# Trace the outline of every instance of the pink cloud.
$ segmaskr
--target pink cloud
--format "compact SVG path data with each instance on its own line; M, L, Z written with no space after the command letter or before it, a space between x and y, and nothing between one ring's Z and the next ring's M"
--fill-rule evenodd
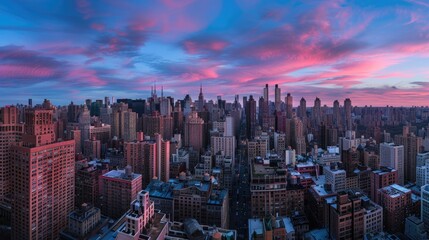
M55 71L52 69L48 67L36 66L33 67L20 65L0 65L0 76L8 78L37 78L50 77L54 75Z
M195 54L204 52L208 51L217 52L225 49L229 44L228 42L222 40L216 39L204 39L202 40L187 40L183 42L183 46L186 52L190 54Z

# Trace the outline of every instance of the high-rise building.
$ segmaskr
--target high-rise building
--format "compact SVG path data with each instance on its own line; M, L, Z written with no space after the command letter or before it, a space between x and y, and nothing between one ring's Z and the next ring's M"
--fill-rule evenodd
M197 112L192 112L188 117L186 120L185 124L184 133L184 145L188 147L192 147L198 151L202 152L204 147L204 120L199 117Z
M155 138L157 153L157 168L156 177L160 179L162 181L168 182L169 178L170 162L170 141L168 140L163 140L161 135L159 134L155 134Z
M102 182L102 212L103 214L112 218L117 219L126 213L132 200L136 198L138 193L142 190L142 177L140 174L136 174L132 172L132 166L128 166L123 170L113 170L102 175L100 178Z
M302 97L300 101L300 105L298 109L298 118L299 116L302 120L302 118L306 118L307 116L306 101L303 97Z
M398 183L401 185L405 184L404 183L404 146L400 145L396 145L392 143L381 143L380 146L380 166L388 167L396 169L398 174Z
M82 150L84 147L84 143L85 141L90 139L90 134L91 118L90 113L85 104L84 106L80 113L79 114L78 120L79 122L79 129L81 133L81 142L80 144Z
M316 97L313 108L312 113L312 120L314 125L317 126L321 123L322 119L321 104L321 100L317 97Z
M411 190L400 186L396 184L392 184L378 190L379 197L380 203L384 210L384 216L385 230L389 232L402 232L404 229L405 219L411 211L412 206L411 195Z
M11 216L12 228L12 239L57 239L62 228L66 227L68 214L73 210L74 205L75 171L74 161L75 157L75 144L74 140L59 142L55 142L53 115L53 109L28 109L25 113L25 128L22 145L12 146L11 151L12 173L13 171L12 180L13 189L12 196L12 212Z
M370 196L373 201L377 203L380 203L379 199L378 190L387 186L398 183L398 177L397 170L392 168L387 167L383 167L377 170L373 170L370 174L371 188L370 192Z
M342 169L338 169L336 164L335 166L325 166L324 169L326 183L331 185L331 188L333 192L338 192L346 190L346 171Z
M0 109L0 173L0 202L9 202L11 195L11 183L10 183L13 173L11 169L10 149L11 145L18 143L21 140L24 128L23 124L19 123L18 118L18 108L11 106L7 106Z
M246 101L245 110L247 111L245 112L246 116L246 136L249 140L254 138L255 136L255 131L257 126L256 109L256 102L251 94L248 101Z
M166 182L169 180L170 148L170 141L166 140L163 140L161 135L157 134L151 139L147 138L145 141L143 138L143 132L138 133L139 136L137 141L124 143L124 156L126 164L132 166L136 173L142 174L142 183L144 187L149 183L151 179L156 178Z
M281 110L281 90L278 86L278 84L275 84L275 108L276 112L280 112Z
M235 136L212 136L211 139L211 145L210 143L211 148L211 152L212 154L216 154L220 153L220 155L228 157L231 157L234 162L235 157L235 153L236 143Z
M96 139L94 137L90 139L84 141L84 155L90 158L91 159L101 159L101 141Z
M362 206L362 200L358 197L350 195L346 192L339 192L335 204L331 204L329 209L330 213L329 224L329 233L332 239L362 239L364 234L364 216L365 210Z
M421 137L417 137L412 133L410 133L406 125L403 130L403 135L395 135L394 139L394 143L398 145L404 145L404 180L406 181L415 182L416 178L416 158L417 154L421 152L422 141L423 141Z
M264 102L265 100L268 104L269 100L269 91L268 84L266 84L264 89L263 90L263 96Z
M101 206L101 202L100 183L99 177L104 174L108 172L108 164L107 162L83 160L76 162L75 189L75 206L79 207L85 203L90 204L96 206Z
M333 125L337 127L339 127L341 124L341 120L340 122L341 117L340 113L339 102L340 101L336 100L333 103Z
M351 101L348 97L344 102L344 125L347 131L348 130L352 130L352 114L351 116L352 108Z
M292 116L293 110L293 98L290 93L287 93L287 95L285 99L286 105L286 115L288 119L292 118L293 114Z
M421 220L423 221L425 228L425 229L429 229L429 184L428 184L421 187Z
M121 103L113 105L112 116L112 137L117 136L116 137L125 141L134 141L136 138L136 134L137 130L136 128L137 114L128 109L128 104Z

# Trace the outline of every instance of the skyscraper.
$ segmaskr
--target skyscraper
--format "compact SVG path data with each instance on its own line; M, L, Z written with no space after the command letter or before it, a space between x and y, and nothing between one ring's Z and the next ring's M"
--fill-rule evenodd
M287 95L285 99L286 105L286 115L288 119L292 118L293 106L293 98L290 93L287 93Z
M340 113L339 104L338 100L335 100L333 103L333 122L334 126L339 127L341 125L340 118Z
M351 114L352 108L351 101L348 97L344 102L344 119L346 130L352 130L352 118Z
M192 112L187 118L185 123L184 134L184 142L185 146L192 147L198 151L202 152L204 147L204 134L203 130L204 120L199 117L197 112Z
M280 112L281 110L281 90L278 86L278 84L276 84L275 87L275 108L276 112Z
M319 98L317 96L314 102L314 105L312 113L312 116L313 124L315 124L315 126L318 126L320 123L322 119L321 112L321 102Z
M75 154L75 144L74 140L59 142L55 142L53 115L53 109L30 109L25 112L26 117L25 130L21 146L12 146L11 152L12 170L14 173L12 179L13 188L12 215L12 239L54 239L58 238L60 230L67 226L67 216L73 209L74 204L75 168L74 162Z
M0 170L0 202L4 202L10 200L11 191L10 184L11 179L13 172L11 171L10 150L11 145L21 141L22 136L24 128L23 124L20 124L18 120L18 109L15 107L7 106L0 109Z
M264 99L268 104L269 100L269 91L268 84L266 84L264 89L263 90L263 97Z
M306 108L306 100L302 97L300 101L300 105L298 109L298 117L302 118L306 118L307 117Z
M405 184L404 183L404 147L401 145L396 145L392 143L384 143L380 144L380 166L389 167L396 169L398 173L398 183L401 185Z
M251 94L248 101L247 100L246 111L246 133L247 139L253 139L255 136L255 132L257 124L256 113L256 102Z

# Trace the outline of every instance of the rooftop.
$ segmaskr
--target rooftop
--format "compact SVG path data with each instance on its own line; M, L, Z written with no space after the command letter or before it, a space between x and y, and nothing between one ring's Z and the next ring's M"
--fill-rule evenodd
M125 170L112 170L102 175L105 177L118 179L129 180L133 180L138 178L141 177L141 174L131 173L130 175L126 175Z

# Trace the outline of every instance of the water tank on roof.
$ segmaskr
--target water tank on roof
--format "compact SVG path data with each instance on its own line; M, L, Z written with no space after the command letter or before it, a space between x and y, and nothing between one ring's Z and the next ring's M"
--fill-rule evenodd
M128 165L125 167L125 172L126 176L131 178L132 176L132 172L133 174L132 170L132 166Z

